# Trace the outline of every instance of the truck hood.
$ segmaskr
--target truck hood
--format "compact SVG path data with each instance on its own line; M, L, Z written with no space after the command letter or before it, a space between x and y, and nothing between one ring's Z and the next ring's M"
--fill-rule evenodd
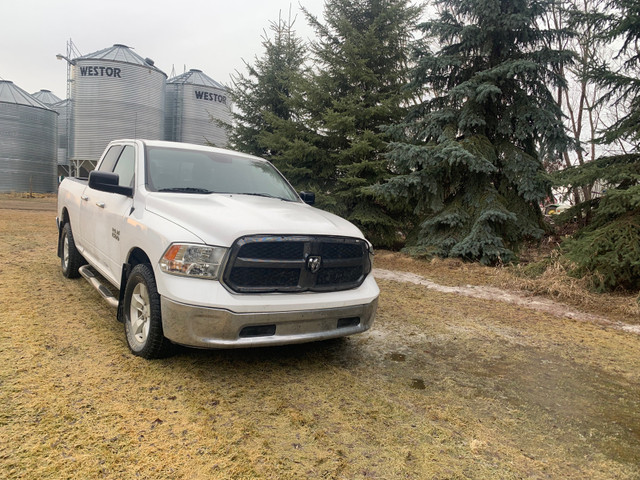
M177 224L201 238L204 243L212 245L229 246L238 238L245 235L331 235L364 238L359 229L349 222L337 216L302 203L284 201L279 199L235 194L213 194L207 195L171 193L154 193L147 194L146 203L146 210Z

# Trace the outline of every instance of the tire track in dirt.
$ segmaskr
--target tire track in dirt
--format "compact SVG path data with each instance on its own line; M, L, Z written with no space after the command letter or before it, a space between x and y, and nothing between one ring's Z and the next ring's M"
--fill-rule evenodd
M508 291L493 287L485 286L446 286L438 284L422 276L408 272L374 269L373 274L378 279L420 285L439 292L456 294L479 299L497 301L521 306L561 317L573 319L578 321L598 324L619 330L640 335L640 325L633 325L611 320L605 317L576 310L567 305L538 296L530 295L525 292L517 291Z

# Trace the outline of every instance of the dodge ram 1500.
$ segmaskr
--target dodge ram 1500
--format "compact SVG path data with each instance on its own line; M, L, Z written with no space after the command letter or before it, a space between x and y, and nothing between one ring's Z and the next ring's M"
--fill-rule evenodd
M313 194L297 193L271 163L263 159L228 150L187 144L135 139L110 142L89 179L65 178L59 186L57 220L59 234L58 249L63 275L69 278L84 276L117 311L117 317L122 323L131 353L148 359L169 355L173 344L204 348L230 348L290 344L334 338L366 331L374 322L379 290L371 273L373 248L354 225L339 217L313 207Z

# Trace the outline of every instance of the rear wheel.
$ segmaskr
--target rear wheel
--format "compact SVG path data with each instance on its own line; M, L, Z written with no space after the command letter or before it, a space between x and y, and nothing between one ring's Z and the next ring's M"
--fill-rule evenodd
M61 242L62 246L61 257L61 267L63 275L68 278L77 278L80 276L79 272L79 268L86 263L84 259L77 249L75 245L70 223L65 223L61 233Z
M126 283L124 299L124 329L128 345L133 354L148 359L167 357L172 353L172 343L164 337L162 328L160 298L151 266L147 264L138 264L133 269Z

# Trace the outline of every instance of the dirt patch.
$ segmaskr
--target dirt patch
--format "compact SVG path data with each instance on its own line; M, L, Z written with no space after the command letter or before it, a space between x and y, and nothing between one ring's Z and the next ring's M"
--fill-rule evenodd
M55 253L56 235L53 211L4 210L0 211L0 421L0 478L208 478L457 479L640 478L640 337L601 323L554 315L519 304L443 291L419 282L428 279L441 286L495 285L488 269L484 282L479 270L463 265L418 263L404 258L393 269L381 261L377 267L416 273L424 277L415 283L380 278L381 294L379 314L371 331L347 339L297 346L235 351L182 350L171 359L149 362L130 355L114 313L86 282L63 279Z

